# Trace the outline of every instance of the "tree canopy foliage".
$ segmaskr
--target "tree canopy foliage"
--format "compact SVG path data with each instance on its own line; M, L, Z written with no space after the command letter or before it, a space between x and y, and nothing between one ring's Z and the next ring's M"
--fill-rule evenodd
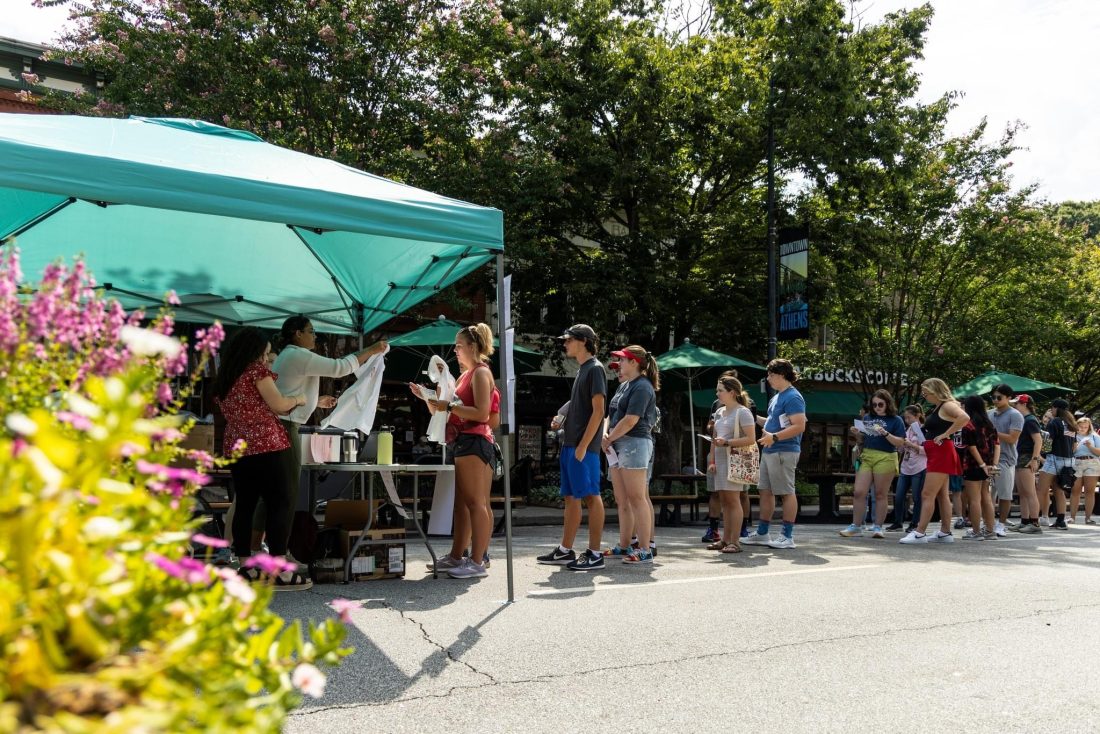
M611 343L638 342L658 352L687 338L758 362L765 353L765 178L769 126L774 133L780 184L780 223L810 229L812 318L823 339L783 347L807 366L837 365L961 381L990 366L1075 385L1084 403L1100 401L1100 356L1096 352L1098 204L1074 202L1051 206L1010 179L1016 130L988 131L984 123L963 136L947 135L953 90L929 105L916 101L918 63L934 13L928 4L867 25L840 0L726 0L678 5L648 0L279 0L87 0L72 5L75 19L58 52L107 73L103 99L69 102L87 112L195 117L252 130L268 140L504 210L519 328L552 335L573 321L589 322Z

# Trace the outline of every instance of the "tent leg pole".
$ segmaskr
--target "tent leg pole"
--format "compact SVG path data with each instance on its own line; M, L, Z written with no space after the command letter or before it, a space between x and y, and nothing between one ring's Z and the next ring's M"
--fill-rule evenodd
M512 509L510 479L510 456L511 442L510 438L511 428L508 423L508 417L510 413L508 386L512 376L508 371L508 363L507 354L500 358L502 389L500 405L502 416L500 435L503 460L503 478L506 562L507 578L507 604L515 603L514 585ZM504 256L499 252L496 257L496 279L498 316L497 321L500 343L503 349L506 343L504 332L510 324L510 315L502 312L504 302Z

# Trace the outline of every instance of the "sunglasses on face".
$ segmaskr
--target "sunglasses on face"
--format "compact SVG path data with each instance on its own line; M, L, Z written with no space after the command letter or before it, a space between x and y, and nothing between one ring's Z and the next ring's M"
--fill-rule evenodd
M998 401L1003 399L1007 399L1007 397L1003 395L994 393L992 396L992 400L994 401Z
M881 407L885 408L886 404L883 402L872 402L872 407L876 408Z

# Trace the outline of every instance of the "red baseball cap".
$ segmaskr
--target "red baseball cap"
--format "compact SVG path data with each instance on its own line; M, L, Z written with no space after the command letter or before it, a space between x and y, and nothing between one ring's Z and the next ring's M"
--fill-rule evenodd
M1013 403L1034 404L1034 400L1027 394L1020 394L1013 398L1009 402Z
M645 359L636 355L632 352L624 349L625 350L620 350L611 352L612 356L631 360L644 367L645 365Z

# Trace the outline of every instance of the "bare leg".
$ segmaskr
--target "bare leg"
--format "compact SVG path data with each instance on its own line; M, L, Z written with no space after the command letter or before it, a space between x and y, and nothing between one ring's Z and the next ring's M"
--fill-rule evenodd
M784 523L794 523L797 517L798 506L797 495L794 493L783 495L782 502L782 518Z
M978 534L982 517L982 504L980 494L982 486L982 482L969 480L964 482L964 490L969 511L968 519L970 520L973 532Z
M1021 520L1037 520L1039 513L1039 504L1035 484L1035 473L1029 468L1017 468L1015 482L1017 491L1019 495Z
M624 486L625 481L624 470L618 467L611 467L609 471L616 505L618 511L619 533L619 548L629 548L632 536L635 532L634 513L634 508Z
M759 508L760 506L759 518L760 522L766 522L770 524L773 518L775 507L775 495L769 490L760 490Z
M986 533L993 533L995 520L993 500L990 485L990 481L986 480L980 484L980 499L981 513L985 526Z
M648 550L653 531L653 516L648 511L650 506L645 478L646 478L646 469L619 469L625 502L630 508L634 532L637 534L640 549ZM628 534L626 538L627 544L621 547L628 547L630 538Z
M729 545L739 545L740 532L744 515L740 495L744 495L744 491L738 492L726 490L719 493L722 505L723 525L723 542Z
M605 512L602 497L598 494L585 498L588 511L589 539L589 549L598 553L601 551L602 532L605 518Z
M1049 511L1051 486L1053 482L1053 475L1042 472L1037 473L1037 487L1038 513L1040 517L1046 517Z
M853 519L852 524L856 526L862 526L866 511L866 505L867 495L873 479L870 471L859 471L856 476L853 491Z
M948 481L948 474L928 472L921 495L921 510L916 529L919 533L924 534L929 523L937 502L942 500L941 494L947 491ZM946 511L947 515L946 522L949 527L951 519L951 501L948 496L946 503ZM945 510L941 503L941 513Z
M471 517L469 504L461 498L458 485L459 479L459 469L456 461L455 477L456 481L454 505L453 510L452 539L452 546L449 557L456 559L461 559L468 546L471 534ZM469 457L458 457L464 459Z
M580 524L582 515L582 499L571 497L565 497L563 532L561 544L563 548L572 549Z
M1086 477L1084 480L1085 504L1085 518L1087 522L1091 518L1095 508L1096 490L1099 477Z
M888 509L888 496L891 485L895 476L894 474L875 474L873 478L875 495L875 511L874 524L880 527L884 525Z
M1070 494L1070 501L1066 513L1067 517L1075 522L1077 513L1080 506L1080 502L1083 486L1083 478L1076 479Z

